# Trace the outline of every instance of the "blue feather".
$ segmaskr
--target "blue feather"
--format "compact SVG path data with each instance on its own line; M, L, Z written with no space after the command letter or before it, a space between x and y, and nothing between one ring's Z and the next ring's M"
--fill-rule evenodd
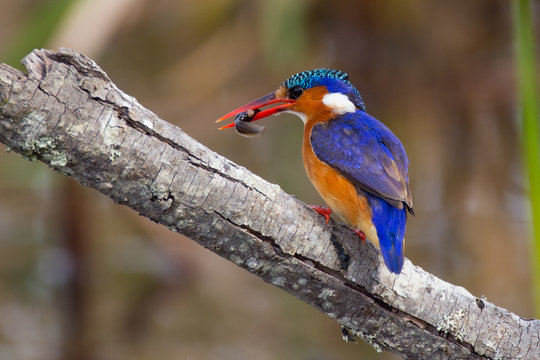
M382 197L396 207L401 207L403 202L412 209L412 202L408 182L408 158L400 141L386 126L370 115L362 111L357 111L339 116L329 122L315 124L311 132L310 138L313 151L320 160L335 168L359 187L375 195Z
M310 137L311 145L314 153L323 162L336 169L356 186L358 194L367 198L371 212L371 220L376 229L380 247L385 263L390 271L394 273L400 273L404 262L403 245L407 216L407 208L411 211L412 201L408 184L408 160L404 149L400 141L388 128L373 117L362 111L357 111L339 116L325 123L318 123L313 126Z
M397 274L401 272L404 260L403 244L406 226L407 215L405 207L398 209L382 199L364 191L364 195L367 197L372 213L372 221L376 229L379 240L379 245L386 265L390 271Z

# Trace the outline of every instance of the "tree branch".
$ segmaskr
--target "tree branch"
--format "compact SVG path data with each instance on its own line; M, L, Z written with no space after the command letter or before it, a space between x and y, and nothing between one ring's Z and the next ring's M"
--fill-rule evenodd
M118 203L126 205L152 220L189 237L214 252L306 302L341 323L345 337L358 336L378 349L391 351L409 359L460 359L465 358L530 359L540 354L540 321L524 319L483 299L477 298L463 288L445 282L406 261L402 273L396 276L387 271L377 250L369 244L362 245L347 227L331 222L327 226L323 219L301 202L280 189L201 145L178 128L162 120L117 88L93 61L73 51L63 49L58 52L37 49L22 61L30 73L24 74L4 64L0 65L0 140L12 150L32 160L43 161L56 170L100 191Z

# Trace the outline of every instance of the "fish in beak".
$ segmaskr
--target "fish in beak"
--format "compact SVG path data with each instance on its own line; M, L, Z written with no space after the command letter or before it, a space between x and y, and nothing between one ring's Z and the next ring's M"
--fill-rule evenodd
M235 126L241 135L246 135L252 131L256 133L262 132L259 126L256 128L249 123L269 116L276 113L287 110L296 102L296 100L285 98L277 97L275 91L236 109L219 118L216 123L234 116L236 116L235 122L221 127L218 130L229 128ZM260 108L275 104L275 106L262 110ZM241 130L245 130L244 134Z

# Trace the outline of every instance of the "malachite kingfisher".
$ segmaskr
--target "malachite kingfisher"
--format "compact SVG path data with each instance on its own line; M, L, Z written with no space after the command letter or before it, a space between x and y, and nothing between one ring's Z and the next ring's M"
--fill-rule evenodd
M401 272L404 261L404 238L406 226L407 212L413 214L413 203L409 185L408 170L409 161L401 141L382 123L367 113L364 103L359 93L351 83L347 74L341 71L330 69L316 69L302 72L289 77L278 89L223 116L218 121L237 115L237 131L251 134L260 132L260 128L250 128L248 123L282 111L297 115L304 123L302 152L304 166L310 180L330 208L311 206L327 218L333 209L363 240L366 238L380 248L385 264L390 271L397 274ZM274 105L264 110L260 109L268 105ZM221 128L235 126L231 124Z

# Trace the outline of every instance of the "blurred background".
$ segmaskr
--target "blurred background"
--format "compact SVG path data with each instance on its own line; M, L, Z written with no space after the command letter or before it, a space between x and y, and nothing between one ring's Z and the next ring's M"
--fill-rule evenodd
M264 120L265 136L253 140L240 137L232 131L217 132L214 120L229 111L277 88L284 79L297 72L321 66L345 70L364 98L368 112L386 123L401 139L410 157L410 177L417 215L408 224L406 256L427 271L526 318L534 316L531 282L527 188L522 174L515 92L511 4L508 0L448 1L379 0L371 1L276 0L272 1L209 0L6 0L0 12L0 61L21 68L19 60L34 48L70 47L94 59L118 86L162 118L178 126L200 142L310 204L323 204L303 170L301 155L302 122L289 114ZM105 359L396 359L393 354L378 354L368 345L343 343L338 325L333 320L183 237L152 222L40 164L28 162L0 147L0 359Z

